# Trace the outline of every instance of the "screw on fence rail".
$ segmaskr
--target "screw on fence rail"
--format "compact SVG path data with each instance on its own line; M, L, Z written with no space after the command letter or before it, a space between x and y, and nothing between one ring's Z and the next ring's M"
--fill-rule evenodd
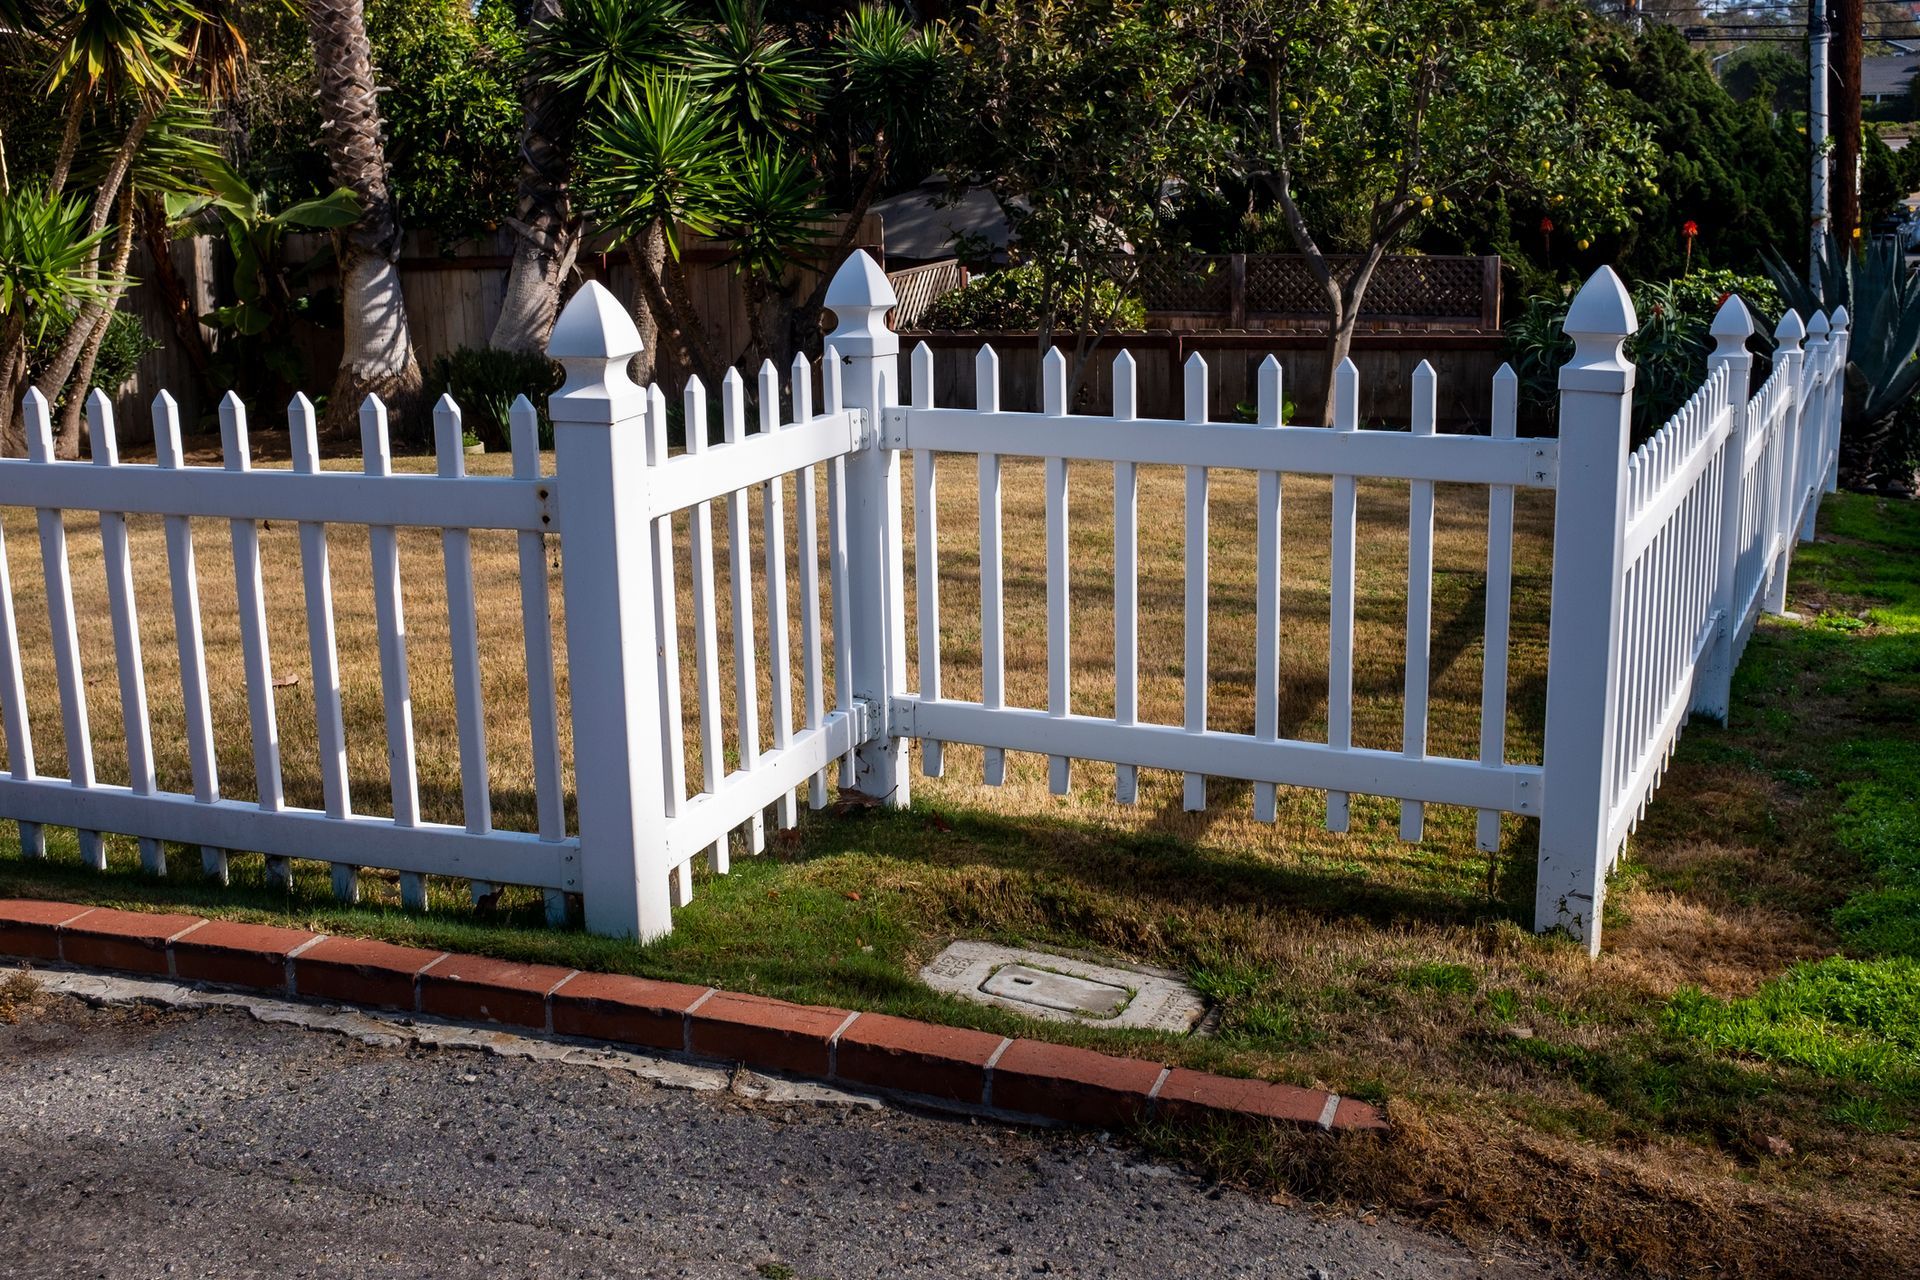
M1624 355L1624 342L1639 326L1627 289L1611 268L1601 267L1573 300L1563 327L1576 347L1560 374L1559 481L1556 499L1544 772L1545 809L1540 827L1535 916L1536 931L1564 930L1598 954L1613 795L1611 786L1622 628L1622 596L1625 550L1625 480L1635 367Z
M823 303L838 319L826 342L841 360L840 407L866 412L865 446L849 457L846 464L849 610L853 698L868 704L868 739L856 751L855 789L892 807L906 806L910 793L905 740L890 722L892 698L906 692L903 530L900 451L877 446L881 410L897 405L899 337L886 325L886 313L898 300L881 266L863 251L855 251L836 272Z
M1716 346L1709 360L1709 370L1726 368L1729 429L1720 453L1722 499L1712 607L1719 619L1705 663L1695 681L1692 710L1726 724L1729 709L1734 644L1740 620L1734 617L1743 502L1745 498L1745 463L1748 435L1748 406L1753 358L1746 343L1756 328L1750 311L1737 294L1729 294L1710 325Z
M627 365L642 343L626 309L598 282L588 282L563 309L548 342L548 355L564 366L565 380L548 404L554 431L557 481L564 495L559 514L581 856L580 876L586 928L595 933L652 939L671 930L654 614L653 560L647 518L646 395L628 376Z

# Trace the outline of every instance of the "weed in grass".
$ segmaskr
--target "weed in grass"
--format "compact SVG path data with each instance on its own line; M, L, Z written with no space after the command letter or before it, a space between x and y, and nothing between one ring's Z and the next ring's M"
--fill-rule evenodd
M1920 1088L1920 961L1904 958L1861 960L1837 957L1797 966L1750 998L1725 1002L1692 989L1680 992L1668 1004L1662 1023L1670 1033L1714 1048L1802 1067L1826 1076L1863 1082L1907 1092Z
M30 969L21 967L8 970L0 980L0 1022L10 1025L18 1022L23 1015L37 1009L43 994L43 987Z

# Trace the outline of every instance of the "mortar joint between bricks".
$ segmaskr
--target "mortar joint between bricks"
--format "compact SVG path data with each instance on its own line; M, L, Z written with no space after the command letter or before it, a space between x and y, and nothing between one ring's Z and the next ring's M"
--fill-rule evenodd
M982 1106L991 1109L993 1105L993 1089L997 1063L1014 1042L1011 1037L1003 1037L1001 1042L987 1060L983 1067Z
M687 1008L682 1017L683 1027L683 1052L691 1057L694 1053L692 1041L692 1021L695 1014L718 993L718 989L711 986Z

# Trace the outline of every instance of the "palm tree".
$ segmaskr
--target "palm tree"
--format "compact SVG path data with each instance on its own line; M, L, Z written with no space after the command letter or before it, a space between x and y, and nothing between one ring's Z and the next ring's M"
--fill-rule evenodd
M421 392L422 376L412 345L397 263L401 232L390 193L370 51L361 0L306 0L305 10L314 51L318 95L322 114L322 136L335 185L353 191L363 213L346 231L340 266L344 348L325 413L326 430L343 435L353 429L359 405L368 394L376 394L405 415Z
M583 229L570 193L578 121L604 107L648 69L658 69L685 48L690 23L679 0L537 0L531 17L522 87L521 173L514 217L508 221L516 240L502 308L489 342L494 349L542 351L558 311L559 299L578 250ZM649 378L656 338L653 312L636 284L634 311L644 345L640 360L648 365L635 376Z
M725 366L712 351L695 308L680 255L679 231L708 234L717 228L731 147L708 104L685 77L646 71L635 86L623 91L605 121L594 123L586 196L595 214L628 244L629 258L647 307L672 327L684 363L711 385L717 384Z

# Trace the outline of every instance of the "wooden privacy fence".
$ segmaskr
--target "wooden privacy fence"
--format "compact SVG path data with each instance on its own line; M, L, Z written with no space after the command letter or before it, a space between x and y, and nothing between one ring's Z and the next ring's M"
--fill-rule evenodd
M1782 609L1789 558L1834 477L1848 329L1845 313L1781 321L1773 375L1749 396L1748 312L1731 298L1713 325L1718 347L1701 390L1653 439L1628 452L1634 371L1622 348L1638 323L1621 281L1603 268L1570 308L1558 440L1516 438L1513 371L1495 375L1491 435L1439 432L1437 375L1424 364L1411 381L1411 431L1361 430L1357 369L1340 367L1333 429L1286 426L1278 362L1259 368L1255 423L1210 421L1205 359L1189 359L1180 418L1141 418L1131 355L1115 358L1111 414L1069 413L1063 355L1048 356L1038 411L1001 408L997 353L977 353L973 408L939 407L926 346L914 351L912 402L899 404L899 338L884 321L897 296L872 258L856 253L826 295L839 321L817 374L802 357L785 392L770 365L751 388L733 371L720 389L720 441L710 443L708 389L691 380L682 399L688 448L668 454L666 396L626 377L639 340L624 307L593 283L560 316L549 350L567 374L552 402L554 474L543 474L530 406L516 405L512 477L463 475L458 406L437 407L438 474L393 475L379 402L365 405L362 472L319 470L310 405L294 401L292 472L251 470L239 402L223 405L224 468L181 466L177 416L164 392L155 403L158 466L119 464L110 406L94 398L95 463L53 462L45 402L30 394L31 458L0 461L0 503L36 510L68 776L37 772L11 584L0 576L0 693L8 756L0 813L18 821L26 853L43 853L46 824L76 828L86 860L103 866L102 831L133 833L156 870L168 841L197 845L216 876L230 851L333 862L337 892L351 895L359 866L399 870L406 900L424 904L424 875L541 887L555 915L578 893L590 930L657 938L692 891L694 857L725 872L733 833L760 850L768 811L782 828L827 800L827 774L890 806L909 802L908 741L919 739L923 771L940 775L948 743L982 747L986 782L1004 781L1007 751L1046 755L1052 791L1068 791L1076 759L1113 763L1119 800L1137 801L1140 768L1181 773L1186 808L1206 808L1210 776L1252 782L1256 816L1274 820L1279 786L1325 791L1327 827L1344 831L1354 793L1399 799L1401 838L1420 840L1429 803L1477 809L1481 846L1497 849L1504 812L1540 819L1536 928L1567 930L1597 950L1605 879L1692 710L1725 717L1731 673L1760 611ZM1430 751L1436 484L1484 487L1488 530L1479 743L1471 758ZM509 530L517 539L537 830L494 830L477 616L472 530ZM1404 483L1409 515L1400 750L1354 743L1355 588L1361 483ZM421 819L396 525L441 531L464 823ZM1325 740L1283 734L1279 714L1283 476L1332 477ZM1209 489L1218 470L1258 476L1253 731L1230 732L1209 721ZM325 807L297 808L284 799L260 562L260 521L297 523ZM1178 724L1141 719L1140 468L1181 467L1185 478L1183 714ZM390 779L377 817L346 767L328 528L367 528ZM1506 738L1515 491L1556 491L1544 750L1538 763L1509 760ZM191 517L229 522L256 782L251 798L223 796L215 769ZM128 514L163 517L193 776L190 794L157 787L126 528ZM106 785L95 776L62 510L99 512L131 785ZM1045 460L1046 705L1008 702L1003 466L1008 459ZM1069 540L1073 486L1111 483L1114 496L1112 713L1076 701ZM959 466L978 474L979 701L944 689L939 525L942 483ZM570 833L545 564L558 534L577 822ZM914 538L915 616L908 618L905 545ZM913 454L913 520L904 518L903 457ZM724 561L714 536L714 503L724 504Z

